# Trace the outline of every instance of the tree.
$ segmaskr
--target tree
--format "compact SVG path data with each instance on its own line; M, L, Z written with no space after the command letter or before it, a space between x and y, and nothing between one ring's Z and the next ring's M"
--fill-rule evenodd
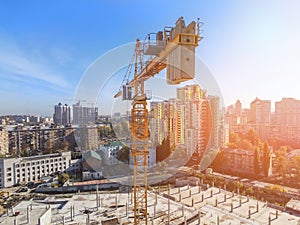
M275 160L274 165L275 163L275 169L277 173L281 174L281 176L285 176L285 174L287 171L288 161L287 163L286 154L287 148L285 146L281 146L275 153Z
M170 156L171 152L170 144L170 140L168 136L164 138L161 145L158 145L156 148L156 161L159 162L160 162L164 160Z
M69 175L66 173L61 173L58 177L58 181L60 186L64 185L65 182L69 180Z
M271 165L270 166L271 158L271 153L270 148L267 141L264 144L263 150L262 163L263 174L266 176L270 175L269 174L269 170Z
M63 149L64 151L68 151L70 146L69 142L67 141L63 141Z
M252 145L257 145L259 141L259 139L254 129L250 129L247 134L248 138L248 139Z
M130 148L127 146L123 146L117 153L117 159L122 162L126 164L130 163L129 162L129 160Z
M236 133L230 133L229 137L229 141L228 146L230 148L236 148L234 149L238 148L238 143L240 142L240 138L238 134Z
M253 160L254 166L253 164L255 174L256 174L258 175L260 171L260 163L259 150L257 147L254 151L254 162Z
M241 139L239 143L238 142L238 147L242 149L250 149L248 150L253 149L253 146L248 139Z

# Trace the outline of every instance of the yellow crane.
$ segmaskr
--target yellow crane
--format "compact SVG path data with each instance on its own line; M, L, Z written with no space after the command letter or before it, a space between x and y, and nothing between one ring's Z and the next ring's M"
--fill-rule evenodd
M174 27L165 27L163 31L148 34L143 43L138 38L136 42L134 54L128 68L119 92L114 97L116 98L123 95L123 100L132 100L131 119L131 149L130 153L133 160L134 200L134 224L148 224L147 199L147 162L149 139L148 119L147 100L151 99L149 93L144 90L144 82L148 79L154 76L167 67L167 84L177 84L194 78L195 68L195 48L201 39L200 34L200 27L201 23L199 19L186 26L182 16L176 22ZM133 79L129 81L129 78L132 68L134 68L134 74ZM144 56L149 56L145 63Z

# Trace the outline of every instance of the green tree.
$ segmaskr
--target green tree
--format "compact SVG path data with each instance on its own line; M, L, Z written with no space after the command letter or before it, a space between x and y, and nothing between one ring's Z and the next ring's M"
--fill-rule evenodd
M228 146L230 148L236 148L234 149L238 148L238 143L240 142L240 138L238 134L233 132L234 133L230 133L229 137L229 141Z
M284 177L287 171L288 166L287 157L286 159L286 154L287 148L285 146L281 146L275 153L275 159L274 165L275 163L275 168L276 172L280 174L280 175Z
M248 139L252 145L257 145L259 141L259 139L257 135L255 130L254 129L250 129L247 134Z
M168 157L170 156L171 152L170 144L170 140L168 136L164 138L161 145L158 145L156 148L156 161L159 162L163 161L164 160Z
M65 182L69 180L69 175L66 173L61 173L58 177L58 181L60 186L64 185Z
M123 146L117 153L117 159L122 162L128 164L129 162L130 148L127 146Z
M263 174L266 176L270 175L269 174L270 165L271 159L271 153L270 148L267 141L264 144L263 150L262 163Z
M260 161L259 150L257 147L254 151L254 162L253 160L254 166L253 164L255 174L256 174L258 175L260 171Z

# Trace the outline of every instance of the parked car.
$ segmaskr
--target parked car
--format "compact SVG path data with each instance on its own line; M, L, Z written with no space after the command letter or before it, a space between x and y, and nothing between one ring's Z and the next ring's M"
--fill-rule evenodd
M23 187L19 188L16 192L18 193L23 192L27 192L28 190L28 188L26 187Z

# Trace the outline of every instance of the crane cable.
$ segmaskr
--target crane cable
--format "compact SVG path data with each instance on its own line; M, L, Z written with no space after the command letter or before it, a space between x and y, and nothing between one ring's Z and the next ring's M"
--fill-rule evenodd
M121 91L123 86L124 85L129 83L129 80L132 69L134 62L135 54L135 52L132 56L131 60L128 66L125 74L122 81L121 85L119 89L119 91Z

